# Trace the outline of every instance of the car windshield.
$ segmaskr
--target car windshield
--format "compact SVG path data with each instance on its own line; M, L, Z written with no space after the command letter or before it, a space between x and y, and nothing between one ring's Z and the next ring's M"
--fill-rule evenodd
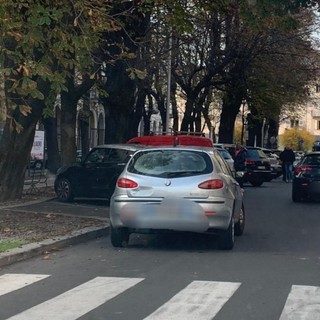
M232 159L232 158L229 152L225 150L221 149L217 149L220 154L221 154L224 159Z
M315 165L320 166L320 155L311 155L309 156L305 156L305 158L303 160L302 164L307 165Z
M196 151L174 150L151 150L149 151L140 152L133 156L128 166L128 172L151 176L169 178L190 176L204 174L212 172L213 168L210 158L206 153Z
M247 149L247 158L254 158L258 159L263 158L267 158L266 154L261 150L257 149Z

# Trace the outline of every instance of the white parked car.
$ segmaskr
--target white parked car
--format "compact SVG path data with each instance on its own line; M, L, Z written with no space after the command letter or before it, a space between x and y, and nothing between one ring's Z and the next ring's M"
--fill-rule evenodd
M234 164L234 160L231 155L227 150L223 149L217 148L218 151L226 161L228 164L231 170L231 171L235 171Z

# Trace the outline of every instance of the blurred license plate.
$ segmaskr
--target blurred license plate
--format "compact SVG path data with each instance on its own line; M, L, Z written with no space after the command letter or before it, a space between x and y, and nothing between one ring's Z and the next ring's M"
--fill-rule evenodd
M258 169L265 169L265 166L258 166Z

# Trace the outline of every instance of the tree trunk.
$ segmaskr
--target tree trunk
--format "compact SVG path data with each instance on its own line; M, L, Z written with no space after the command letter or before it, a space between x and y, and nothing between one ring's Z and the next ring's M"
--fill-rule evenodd
M79 99L85 95L91 89L95 82L95 80L88 77L84 75L82 83L79 85L75 85L75 78L71 77L66 79L67 92L63 91L61 94L61 140L60 138L61 146L61 165L63 166L75 162L76 158L76 152L77 148L76 143L77 106ZM76 73L71 71L71 75Z
M72 164L71 163L75 162L76 156L76 129L77 107L77 101L72 96L71 92L62 92L61 95L61 166Z
M32 121L20 134L10 129L11 124L9 120L7 120L3 133L0 157L0 178L1 184L0 201L10 200L21 197L23 189L27 164L30 157L30 154L33 143L35 132L36 122Z
M194 108L195 102L195 98L192 96L187 96L187 100L185 106L185 110L183 119L181 125L181 131L184 132L194 131L193 128L193 116L192 116Z
M228 105L230 106L224 106L222 109L220 120L219 135L219 143L233 143L234 135L234 126L237 113L232 105Z
M223 101L222 110L220 118L219 135L219 143L234 143L233 138L234 140L234 128L236 117L239 111L241 104L241 97L240 99L235 96L233 92L226 92L224 98L223 96Z
M173 122L172 127L174 132L178 131L179 127L178 107L176 96L177 92L177 84L174 78L175 77L172 77L171 86L171 102L172 110Z
M268 122L268 135L267 144L267 148L273 149L277 149L278 147L278 142L277 144L278 139L279 121L277 121L273 119L269 119Z
M90 135L89 131L90 111L90 93L89 91L84 95L83 104L83 109L78 113L79 122L78 122L81 140L81 145L76 145L78 149L80 146L82 158L89 152L90 148L90 141L89 137Z
M135 109L132 115L133 116L129 118L133 120L129 123L129 135L128 137L129 139L134 137L137 136L138 128L141 120L143 116L143 112L145 107L146 94L145 91L140 89L137 95L137 101L136 99Z
M5 95L7 100L10 100L17 105L12 109L7 107L7 116L0 146L0 201L11 200L22 196L27 164L29 159L34 140L36 125L40 119L45 105L44 101L37 100L29 96L23 97L16 95L11 91L12 87L11 79L9 75L9 80L5 81ZM42 92L45 97L49 94L50 87L48 83L38 79L34 79L37 83L38 90ZM27 105L31 108L31 112L26 115L21 113L20 105ZM14 63L9 57L5 57L3 64L4 67L13 67ZM18 79L19 75L12 74L11 77Z
M121 112L117 107L109 104L107 110L108 117L106 117L106 121L105 140L106 143L124 143L129 140L129 122L130 120L125 112ZM129 110L126 111L129 112Z
M234 131L235 121L240 109L244 95L244 90L239 78L232 82L226 86L226 90L222 99L222 110L220 118L219 135L219 143L234 143Z
M60 166L60 155L58 142L57 129L57 123L56 118L50 117L48 118L43 118L42 121L43 125L44 123L47 152L48 159L47 160L47 168L50 172L55 173Z
M34 140L36 125L41 118L42 112L45 106L43 101L31 99L28 102L32 109L32 113L26 116L21 113L18 105L14 110L8 111L9 117L7 118L1 142L0 151L0 201L10 200L21 197L24 184L26 170ZM19 132L19 128L15 127L17 122L22 126L23 130Z
M250 146L260 146L261 142L261 135L262 123L256 110L253 106L250 106L251 113L248 114L247 117L248 134L248 138L247 145Z
M136 88L134 81L129 78L126 70L128 66L124 61L118 61L113 65L108 67L106 72L107 74L107 81L104 88L108 95L103 101L106 112L106 134L105 141L108 143L113 143L126 142L129 138L129 122L133 119L128 119L128 115L132 112L134 104L134 95Z

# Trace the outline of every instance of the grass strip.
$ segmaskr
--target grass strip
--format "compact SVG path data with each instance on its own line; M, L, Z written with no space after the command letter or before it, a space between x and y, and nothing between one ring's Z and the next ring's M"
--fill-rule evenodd
M10 240L6 241L0 241L0 253L3 252L8 251L6 250L17 248L22 246L23 245L28 243L27 241L19 240Z

